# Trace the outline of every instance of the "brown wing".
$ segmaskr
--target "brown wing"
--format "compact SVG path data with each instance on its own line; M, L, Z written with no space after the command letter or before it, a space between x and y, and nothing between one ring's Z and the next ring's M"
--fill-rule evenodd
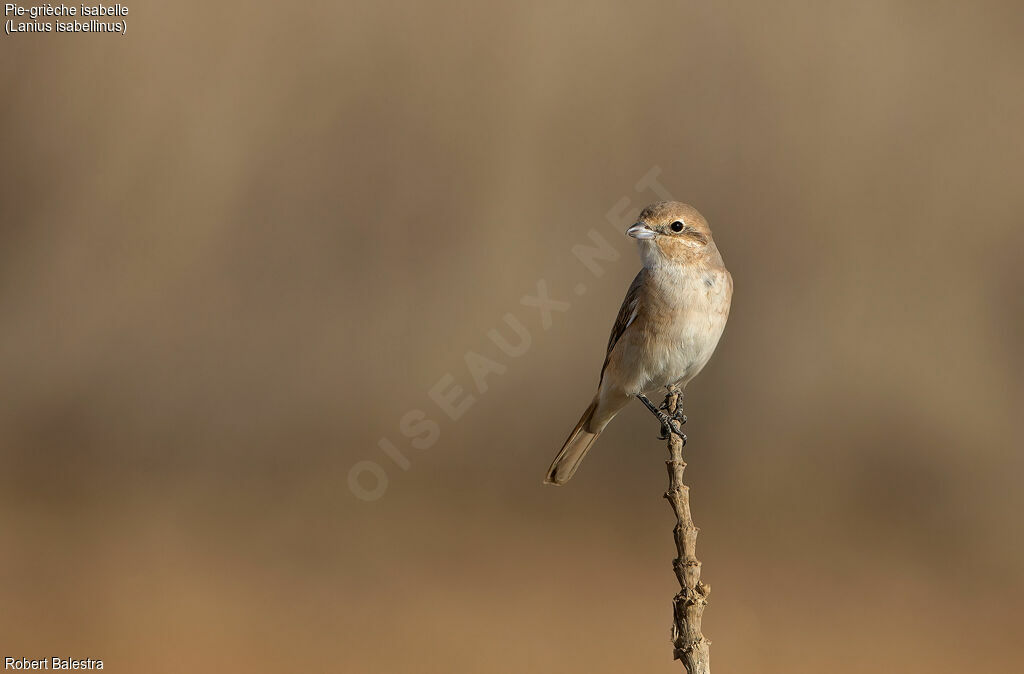
M641 269L632 282L627 292L619 311L611 332L605 358L601 372L601 380L607 367L611 353L617 343L626 330L636 317L639 310L640 298L640 292L646 273L646 269Z

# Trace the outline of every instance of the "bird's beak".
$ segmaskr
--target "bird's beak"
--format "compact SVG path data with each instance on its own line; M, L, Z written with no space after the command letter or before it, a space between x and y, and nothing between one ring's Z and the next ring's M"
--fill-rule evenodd
M639 240L647 240L655 238L656 233L651 229L642 223L637 223L626 230L626 234Z

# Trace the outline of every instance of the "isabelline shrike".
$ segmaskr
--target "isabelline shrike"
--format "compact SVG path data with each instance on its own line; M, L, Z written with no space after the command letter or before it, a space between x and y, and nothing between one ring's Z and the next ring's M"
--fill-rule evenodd
M733 281L714 242L707 222L693 206L670 201L657 203L646 208L626 233L637 239L643 267L629 287L611 333L597 393L550 466L545 482L560 485L569 480L598 436L617 413L636 396L675 384L682 388L701 371L711 357L725 328L730 309Z

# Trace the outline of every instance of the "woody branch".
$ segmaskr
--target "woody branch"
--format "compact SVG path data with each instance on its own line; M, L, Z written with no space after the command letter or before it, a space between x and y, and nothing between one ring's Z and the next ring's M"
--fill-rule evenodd
M682 391L674 386L669 388L663 405L657 409L644 395L639 398L662 421L663 433L667 438L669 457L666 462L669 479L669 489L664 495L672 507L677 521L673 531L678 554L672 564L681 589L673 598L673 619L672 635L674 658L682 662L688 674L710 674L709 653L710 641L703 636L701 629L702 616L710 593L710 586L700 581L701 563L696 556L696 540L699 530L693 523L689 503L689 488L682 482L686 464L681 455L687 439L681 428L686 419L682 412Z

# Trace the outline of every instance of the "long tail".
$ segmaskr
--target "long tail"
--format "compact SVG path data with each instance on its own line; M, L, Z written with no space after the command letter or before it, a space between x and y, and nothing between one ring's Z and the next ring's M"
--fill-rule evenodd
M593 415L597 405L596 400L589 406L553 461L544 480L545 484L563 485L572 477L590 448L601 432L596 433L585 430Z

